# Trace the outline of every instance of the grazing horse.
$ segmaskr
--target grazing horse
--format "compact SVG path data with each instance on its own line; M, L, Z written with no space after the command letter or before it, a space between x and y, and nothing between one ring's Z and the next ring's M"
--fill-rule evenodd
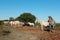
M49 23L43 20L38 20L37 22L41 25L41 29L43 32L44 28L44 27L48 27L49 25Z
M24 24L24 22L20 22L20 26L23 26Z
M14 21L15 25L15 26L19 26L20 24L20 22L19 21Z
M9 24L12 26L15 24L14 21L10 21Z
M50 28L51 33L52 31L53 30L55 26L55 22L51 16L48 16L48 20Z
M8 25L9 23L9 21L4 21L3 23L4 25Z
M19 26L20 24L20 22L18 21L11 21L9 22L11 26Z
M34 23L28 22L29 25L34 27Z

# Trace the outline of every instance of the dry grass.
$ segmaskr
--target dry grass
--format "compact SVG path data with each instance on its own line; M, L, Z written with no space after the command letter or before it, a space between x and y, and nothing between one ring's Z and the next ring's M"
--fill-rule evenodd
M8 27L11 32L9 35L1 36L0 35L0 40L60 40L60 31L58 31L56 30L55 32L51 33L46 31L42 31L36 28L29 27L25 26L27 27L20 27L12 28ZM6 30L7 26L6 28L3 29ZM0 31L0 33L1 33L1 32Z

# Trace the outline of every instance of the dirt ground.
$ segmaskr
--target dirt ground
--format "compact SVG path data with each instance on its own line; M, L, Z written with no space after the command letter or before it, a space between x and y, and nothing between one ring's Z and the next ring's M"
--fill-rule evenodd
M51 33L46 31L41 31L40 29L28 27L21 27L16 29L21 30L28 30L33 34L37 35L37 37L38 39L36 40L60 40L60 31L58 30L53 30L55 31Z
M10 29L12 30L10 34L4 36L0 36L0 40L60 40L60 31L58 30L56 30L52 33L46 31L42 31L36 28L29 27L25 26L27 27L18 27Z

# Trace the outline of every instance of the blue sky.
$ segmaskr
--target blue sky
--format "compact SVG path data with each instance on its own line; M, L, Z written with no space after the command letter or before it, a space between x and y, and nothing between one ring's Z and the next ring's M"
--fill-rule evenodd
M21 14L25 12L31 13L32 14L36 16L38 20L39 19L46 20L47 21L48 20L48 16L52 16L55 20L55 21L60 23L60 0L0 0L0 20L7 19L9 19L9 17L14 17L15 18Z

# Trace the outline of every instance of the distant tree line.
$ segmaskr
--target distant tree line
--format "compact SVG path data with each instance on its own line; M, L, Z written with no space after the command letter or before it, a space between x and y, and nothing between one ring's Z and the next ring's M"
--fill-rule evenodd
M0 25L1 25L3 21L13 21L17 20L23 22L33 22L34 23L36 19L36 17L30 13L22 13L22 14L15 18L15 19L12 17L9 18L9 20L0 20Z
M36 16L35 16L30 13L22 13L22 14L15 18L11 17L10 16L9 20L0 20L0 25L3 24L3 21L13 21L17 20L23 22L33 22L33 24L36 20ZM56 23L56 26L60 26L60 23Z

